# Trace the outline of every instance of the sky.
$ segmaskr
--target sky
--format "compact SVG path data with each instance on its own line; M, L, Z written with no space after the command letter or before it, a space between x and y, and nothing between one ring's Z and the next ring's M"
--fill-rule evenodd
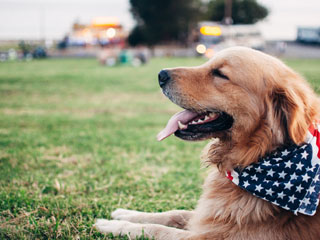
M108 16L117 17L125 28L129 30L133 27L135 23L129 10L130 9L129 0L0 0L0 39L40 39L44 37L47 39L60 39L71 30L72 23L77 20L83 23L90 23L93 18L99 16ZM264 5L270 10L270 14L266 19L259 23L262 32L265 38L271 40L281 39L282 40L294 40L296 37L296 26L320 26L320 0L258 0L258 2Z

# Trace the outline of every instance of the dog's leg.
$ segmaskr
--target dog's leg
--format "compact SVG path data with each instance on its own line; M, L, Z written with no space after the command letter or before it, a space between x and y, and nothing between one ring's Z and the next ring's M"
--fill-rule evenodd
M112 218L118 220L123 220L135 223L149 223L158 224L171 227L182 229L186 229L186 226L189 220L192 216L193 215L193 211L180 210L175 210L159 213L154 213L140 212L132 210L120 209L118 209L111 213Z
M141 236L148 237L149 239L164 240L180 240L189 239L193 237L192 232L184 230L169 227L157 224L142 224L134 223L126 221L112 220L98 219L94 226L99 231L106 234L111 233L115 236L123 235L127 235L131 239L135 239Z

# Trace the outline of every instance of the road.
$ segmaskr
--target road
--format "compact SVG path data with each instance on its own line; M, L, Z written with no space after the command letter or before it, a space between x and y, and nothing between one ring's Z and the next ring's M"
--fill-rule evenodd
M290 58L320 58L320 45L312 45L302 44L295 42L267 42L265 52L279 57Z

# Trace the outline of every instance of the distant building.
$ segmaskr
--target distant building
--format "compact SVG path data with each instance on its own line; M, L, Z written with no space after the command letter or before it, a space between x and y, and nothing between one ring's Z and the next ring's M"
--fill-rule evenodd
M298 42L307 43L319 43L320 45L320 27L298 27L297 32L297 40Z
M123 45L128 34L124 31L122 26L116 18L106 17L97 17L92 20L91 24L85 25L87 24L81 24L77 22L73 24L72 31L68 36L67 43L70 46L76 46L99 45L103 46L112 45Z
M203 22L199 22L197 28L194 29L192 37L195 44L195 49L198 54L207 56L208 58L212 57L214 53L228 47L235 46L244 46L260 50L263 50L265 47L265 41L257 25L250 24L225 25L215 22L205 21Z

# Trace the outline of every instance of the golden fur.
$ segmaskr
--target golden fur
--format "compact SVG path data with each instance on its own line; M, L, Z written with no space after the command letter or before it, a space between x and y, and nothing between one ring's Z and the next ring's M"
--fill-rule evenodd
M200 112L209 109L218 109L231 115L234 119L234 123L231 129L215 133L213 137L218 138L207 145L204 151L203 161L212 166L203 188L203 193L194 212L171 211L166 213L142 213L134 211L119 209L112 214L114 218L122 221L115 221L97 222L96 227L103 232L112 232L116 234L128 234L132 237L138 236L143 228L146 235L158 239L182 239L271 240L285 240L289 239L314 240L320 239L320 218L319 207L315 216L295 215L291 213L254 196L241 189L225 177L225 171L238 167L244 167L258 161L259 158L271 152L281 145L292 143L301 144L305 139L309 126L319 119L320 105L319 99L304 79L277 59L257 51L240 47L223 50L205 64L198 67L169 69L173 81L170 87L174 102L184 108ZM213 77L211 73L212 69L219 69L229 80Z

